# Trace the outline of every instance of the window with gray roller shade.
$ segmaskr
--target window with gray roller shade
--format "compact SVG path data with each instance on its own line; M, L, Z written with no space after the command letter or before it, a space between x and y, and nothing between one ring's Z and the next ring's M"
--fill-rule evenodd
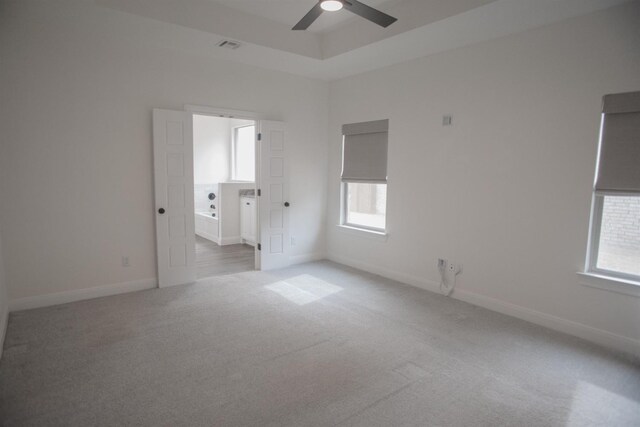
M596 192L604 194L609 193L640 193L640 91L620 94L606 95L603 99L603 116L595 188Z
M341 178L343 182L355 182L386 183L387 179L388 124L388 120L375 121L343 125L343 166Z

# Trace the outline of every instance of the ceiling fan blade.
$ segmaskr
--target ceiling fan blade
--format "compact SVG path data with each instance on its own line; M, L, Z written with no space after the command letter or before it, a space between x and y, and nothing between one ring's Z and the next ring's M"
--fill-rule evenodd
M353 13L371 21L385 28L394 23L397 19L378 10L364 4L356 0L345 0L343 3L345 9Z
M291 30L305 30L323 13L323 9L321 7L319 1Z

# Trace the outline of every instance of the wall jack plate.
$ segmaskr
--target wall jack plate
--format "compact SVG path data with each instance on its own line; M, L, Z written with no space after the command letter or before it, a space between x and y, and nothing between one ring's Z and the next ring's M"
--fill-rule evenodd
M462 264L457 264L452 262L448 264L448 268L447 269L450 274L452 274L456 275L462 272Z

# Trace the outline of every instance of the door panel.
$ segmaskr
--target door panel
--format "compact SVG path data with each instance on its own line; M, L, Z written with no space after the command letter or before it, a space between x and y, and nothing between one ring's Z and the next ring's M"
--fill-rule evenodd
M176 111L153 109L154 168L155 202L158 277L160 287L189 283L196 281L195 254L195 226L193 192L193 169L192 118L190 113ZM160 213L161 208L164 212Z
M260 152L260 187L262 193L258 201L259 205L260 241L262 248L260 252L260 268L264 270L284 267L289 265L289 213L290 207L284 207L288 197L288 185L286 147L287 142L284 124L280 122L266 121L259 121L259 130L261 137L259 144Z

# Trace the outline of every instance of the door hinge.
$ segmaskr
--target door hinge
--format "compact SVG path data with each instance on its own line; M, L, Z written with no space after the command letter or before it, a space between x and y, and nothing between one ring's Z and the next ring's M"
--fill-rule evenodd
M257 195L260 196L261 196L261 189L257 189Z
M258 141L261 141L262 137L262 134L260 133L258 133L257 138Z
M258 250L261 250L261 245L259 242L257 245Z

